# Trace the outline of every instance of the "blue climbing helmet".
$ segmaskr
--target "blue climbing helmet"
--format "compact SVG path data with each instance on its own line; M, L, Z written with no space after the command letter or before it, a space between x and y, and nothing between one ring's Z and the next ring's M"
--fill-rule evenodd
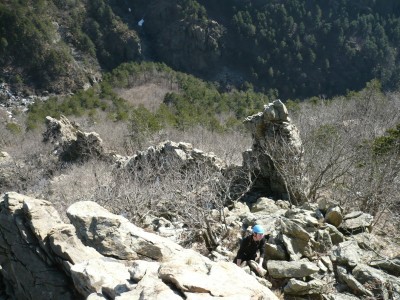
M255 225L252 229L253 233L260 234L264 234L264 230L262 226L260 225Z

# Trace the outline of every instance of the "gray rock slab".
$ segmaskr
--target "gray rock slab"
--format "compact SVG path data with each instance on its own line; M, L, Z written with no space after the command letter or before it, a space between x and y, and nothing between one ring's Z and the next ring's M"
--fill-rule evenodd
M319 294L323 293L324 290L326 285L324 281L316 279L306 282L292 278L289 281L285 286L284 289L285 294L292 295L300 295Z
M354 267L360 262L361 250L358 245L356 241L346 241L341 243L332 250L332 260L339 262L340 264L344 264L350 266L350 267Z
M75 286L81 294L87 297L88 296L93 293L105 294L107 296L113 299L117 296L125 292L129 291L131 287L129 270L125 265L118 261L110 258L96 258L76 264L71 267L71 276Z
M274 278L301 278L310 275L319 271L319 267L315 264L311 262L303 261L289 261L291 262L283 261L268 261L267 266L268 274Z
M67 214L76 229L77 234L86 245L94 248L103 255L108 256L117 257L121 259L137 259L141 256L150 258L154 260L161 261L174 254L174 252L184 249L177 244L167 239L152 233L147 232L131 223L126 218L111 213L96 203L90 201L76 202L68 208Z

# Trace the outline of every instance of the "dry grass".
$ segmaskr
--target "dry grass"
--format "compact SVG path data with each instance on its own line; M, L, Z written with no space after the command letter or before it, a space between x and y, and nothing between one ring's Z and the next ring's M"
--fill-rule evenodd
M172 89L163 85L152 83L147 83L142 85L133 87L129 89L116 89L115 91L118 96L126 100L131 104L135 106L143 105L146 108L152 112L155 112L161 103L162 103L165 96L168 92L177 91L176 89Z

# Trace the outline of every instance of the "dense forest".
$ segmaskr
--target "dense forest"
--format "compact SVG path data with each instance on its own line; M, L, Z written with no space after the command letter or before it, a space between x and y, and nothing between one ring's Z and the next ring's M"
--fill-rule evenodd
M246 90L252 88L256 91L283 98L300 99L313 96L329 97L360 89L369 81L375 78L381 81L384 90L396 90L400 83L399 45L400 39L400 2L393 0L351 0L329 1L307 0L273 1L249 1L227 0L216 1L198 0L149 1L139 0L97 0L93 1L77 0L5 0L0 5L0 77L2 81L14 84L15 88L29 93L33 90L60 93L76 90L100 79L104 71L110 71L123 62L157 61L165 63L174 69L193 74L206 80L215 82L220 90L227 91L233 88Z
M223 12L229 28L227 51L232 60L242 63L254 83L265 88L276 88L281 95L292 97L316 95L329 95L343 93L347 90L358 90L368 81L375 77L380 79L386 89L398 88L399 79L399 53L397 47L400 40L400 3L396 1L350 1L346 0L336 1L299 0L283 1L226 1L200 1L207 7ZM219 7L229 8L223 11Z

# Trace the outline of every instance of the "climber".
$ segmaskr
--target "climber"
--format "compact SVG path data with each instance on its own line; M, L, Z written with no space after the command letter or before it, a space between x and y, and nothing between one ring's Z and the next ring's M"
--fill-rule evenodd
M234 260L234 261L239 267L245 261L251 267L255 268L255 269L259 275L264 276L266 272L262 266L264 258L265 247L266 239L264 235L264 231L263 227L259 225L255 225L252 229L252 234L244 238L241 243L240 247ZM257 251L259 251L258 264L255 263L257 256Z

